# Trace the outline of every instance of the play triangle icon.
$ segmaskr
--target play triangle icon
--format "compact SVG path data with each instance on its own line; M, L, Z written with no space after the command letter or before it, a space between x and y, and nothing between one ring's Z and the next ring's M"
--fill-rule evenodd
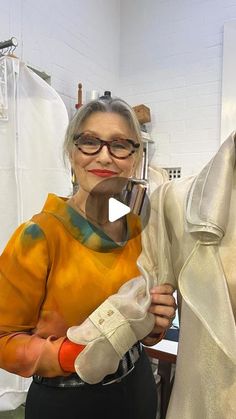
M113 222L117 220L127 214L131 211L129 207L121 202L117 200L114 198L109 198L108 207L108 218L110 222Z

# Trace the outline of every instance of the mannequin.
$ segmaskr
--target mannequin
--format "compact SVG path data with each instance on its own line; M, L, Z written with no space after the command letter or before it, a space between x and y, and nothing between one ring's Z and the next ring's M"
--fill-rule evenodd
M236 203L235 196L236 191L235 148L236 135L234 131L223 144L211 161L203 168L199 175L177 181L168 182L156 190L152 196L152 211L149 223L143 234L142 253L138 262L150 277L159 284L169 282L178 290L180 303L180 337L175 381L166 418L171 419L199 419L234 419L236 415L236 331L235 327L236 309L236 291L235 262L236 250L235 207Z

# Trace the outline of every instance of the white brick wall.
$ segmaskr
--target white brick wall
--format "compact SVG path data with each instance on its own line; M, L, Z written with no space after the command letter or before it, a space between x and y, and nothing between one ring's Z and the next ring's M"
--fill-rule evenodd
M150 128L156 143L151 153L156 164L163 166L182 166L183 175L193 174L205 164L217 149L220 143L220 123L221 101L223 28L224 22L236 18L236 0L145 0L66 0L0 0L0 41L15 35L19 42L16 54L28 64L51 75L51 83L63 98L70 115L74 112L78 82L82 82L84 92L94 89L102 92L107 89L124 98L133 105L143 103L150 107L152 112L152 121Z
M120 69L121 95L129 102L134 105L143 103L151 108L152 116L152 136L156 141L155 152L152 158L155 163L164 167L171 166L181 166L183 175L188 175L196 172L209 160L220 144L220 129L222 66L223 23L236 17L236 0L148 0L144 1L121 0L121 56Z
M74 112L74 106L77 101L77 88L78 82L83 82L84 99L86 91L95 89L103 93L104 90L111 90L117 94L118 82L120 39L120 0L13 0L9 1L0 0L0 40L5 40L13 36L17 37L19 45L15 53L28 64L37 69L45 72L51 76L51 83L64 100L70 114Z

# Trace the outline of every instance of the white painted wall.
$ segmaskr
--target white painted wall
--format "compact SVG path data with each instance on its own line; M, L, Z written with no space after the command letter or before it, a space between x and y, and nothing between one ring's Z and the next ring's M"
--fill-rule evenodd
M121 54L120 69L121 93L126 100L134 105L143 103L150 107L152 112L152 137L156 140L155 151L153 158L154 163L164 167L171 166L182 166L183 175L188 175L196 172L209 160L220 144L221 95L222 75L222 61L223 27L225 22L236 17L236 0L121 0Z
M223 59L222 89L222 101L221 124L221 143L232 131L236 130L236 80L235 73L236 59L235 55L236 37L236 20L231 20L224 25Z
M70 115L74 112L78 82L82 81L84 92L94 89L102 92L106 89L112 90L113 94L121 96L133 105L144 103L151 108L152 118L151 131L156 143L151 150L154 163L163 167L182 166L183 175L195 173L209 160L220 144L220 128L223 44L223 27L225 22L236 18L236 0L145 0L66 0L0 0L0 41L15 35L19 42L16 54L28 64L51 75L51 83L64 100Z
M19 43L15 54L22 59L25 63L47 73L51 76L51 84L61 96L65 103L70 115L75 111L74 106L77 101L77 86L79 82L83 82L84 99L85 92L93 89L101 91L110 90L117 94L120 43L120 0L13 0L9 1L0 0L0 40L6 40L14 35Z

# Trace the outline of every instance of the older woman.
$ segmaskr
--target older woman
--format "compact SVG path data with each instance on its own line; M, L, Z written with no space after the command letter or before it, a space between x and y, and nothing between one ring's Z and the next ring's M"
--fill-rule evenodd
M65 150L69 157L74 174L79 186L78 190L69 200L50 194L42 211L17 229L10 240L0 259L0 279L1 283L0 306L0 367L25 377L34 376L27 398L26 419L72 419L101 417L112 418L154 419L156 410L156 391L151 369L144 352L137 341L124 355L116 373L93 385L87 384L75 371L75 361L90 349L84 342L74 343L66 337L72 326L81 325L102 303L130 280L140 275L135 263L141 251L139 225L134 217L123 217L111 223L107 217L107 190L103 188L105 178L114 179L113 187L120 192L116 179L129 177L134 174L140 159L141 139L139 125L131 108L120 99L93 101L81 108L69 125L65 142ZM150 312L155 314L149 339L153 342L164 329L169 326L174 312L174 303L171 286L163 285L153 290ZM100 369L104 360L100 355L99 362L90 360L93 370ZM86 211L87 198L94 211ZM111 188L108 181L108 193Z

